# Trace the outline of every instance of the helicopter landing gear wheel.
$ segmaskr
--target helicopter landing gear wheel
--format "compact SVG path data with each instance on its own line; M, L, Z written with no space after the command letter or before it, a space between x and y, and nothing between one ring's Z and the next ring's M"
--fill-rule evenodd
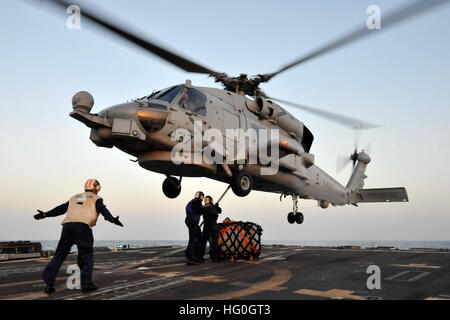
M244 197L248 195L251 191L253 187L253 184L251 176L246 172L244 171L239 171L234 174L232 178L231 186L233 191L236 195L240 197Z
M297 212L297 214L295 216L295 222L298 224L302 224L304 220L304 217L302 213L301 212Z
M298 207L298 195L294 194L292 194L293 206L293 211L288 214L287 218L289 223L292 224L296 222L298 224L302 224L304 220L304 217L302 213L297 211Z
M288 222L291 224L293 224L296 220L294 215L293 212L290 212L287 217Z
M173 177L167 177L164 181L162 185L162 188L163 192L168 198L173 199L177 197L178 197L181 192L181 179L179 180Z
M297 211L295 215L293 212L290 212L287 217L288 222L291 224L297 223L298 224L302 224L304 220L304 217L302 213Z

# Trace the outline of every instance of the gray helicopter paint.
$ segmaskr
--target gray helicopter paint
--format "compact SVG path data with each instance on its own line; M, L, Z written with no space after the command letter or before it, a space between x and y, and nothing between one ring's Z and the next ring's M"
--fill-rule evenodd
M203 92L207 97L206 106L207 112L205 116L194 114L180 107L178 103L183 95L184 89L170 104L164 101L144 99L117 105L101 111L95 121L88 122L80 119L84 114L76 109L71 115L92 128L91 139L96 145L108 147L115 146L125 152L138 157L138 162L143 168L168 175L185 176L201 176L228 183L230 178L220 166L186 164L178 166L171 162L170 154L171 150L178 142L171 140L171 133L178 128L184 128L193 133L194 121L198 120L202 121L202 130L213 128L221 130L225 136L225 129L248 128L279 129L281 138L292 138L292 133L288 132L277 124L276 117L288 117L302 127L303 124L280 106L273 104L275 111L272 118L262 117L247 107L255 103L253 99L230 92L213 88L195 87L188 84L187 88L195 88ZM244 169L254 178L254 190L297 195L301 198L318 200L325 208L328 204L337 205L342 205L359 202L358 190L363 189L366 165L370 160L366 154L361 153L358 157L358 163L346 188L314 164L306 165L300 156L305 153L300 143L297 143L297 153L285 152L280 156L280 171L273 175L260 175L261 165L244 165ZM151 102L167 107L167 120L162 129L152 133L146 132L139 121L139 109L151 110ZM233 164L229 166L233 170L238 170L237 165ZM100 129L96 124L92 124L96 121L103 124ZM111 123L110 127L104 125L106 119ZM91 117L89 112L83 117ZM371 197L366 192L366 199ZM388 192L384 197L390 197Z

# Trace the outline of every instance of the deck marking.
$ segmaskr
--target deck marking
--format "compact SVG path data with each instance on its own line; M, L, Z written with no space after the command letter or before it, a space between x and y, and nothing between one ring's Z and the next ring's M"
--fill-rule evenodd
M397 278L407 274L411 272L408 270L405 271L403 271L390 277L385 278L385 280L393 280Z
M184 266L187 264L185 263L178 263L176 264L162 265L154 266L150 266L149 269L154 269L165 268L169 267Z
M276 261L282 260L286 260L286 258L281 256L277 256L273 257L269 257L265 258L264 259L263 261L269 261L278 260Z
M418 280L422 278L423 278L431 273L432 272L424 272L414 277L407 280L409 282L417 281Z
M44 285L44 284L43 280L32 280L30 281L18 282L12 283L0 284L0 288L5 287L16 286L32 284L42 284L42 288ZM60 278L56 278L56 281L62 280L66 280L68 278L64 277L58 277Z
M391 264L391 266L402 267L407 267L420 268L424 268L439 269L442 267L440 266L433 266L425 264L416 264L412 263L407 265L405 264Z
M363 296L353 295L354 291L337 289L333 289L326 291L322 291L305 289L301 289L293 292L294 293L306 295L323 297L333 299L345 299L362 300L366 300Z
M137 267L150 262L158 258L156 258L155 256L155 258L145 259L138 262L133 263L121 266L117 269L124 270L130 269L136 267Z
M12 263L22 263L34 261L35 262L42 262L44 263L51 260L51 258L37 257L33 257L35 258L31 258L12 260L6 260L0 261L0 265L3 264L8 264L8 265Z
M439 296L437 297L428 297L423 300L449 300L450 302L450 297L446 298L446 297Z
M122 300L135 297L143 296L151 294L155 292L162 291L166 289L179 286L185 283L188 280L182 279L176 279L176 278L172 280L172 281L158 285L149 287L139 290L124 294L119 294L105 300Z
M94 266L94 269L106 270L110 270L114 268L113 266L103 265L97 265L99 266Z
M36 299L48 297L49 295L42 291L41 289L41 291L29 293L15 295L10 297L5 297L7 298L2 297L3 300L34 300ZM58 291L62 291L67 288L66 284L62 285L64 286L56 287L55 290Z
M211 275L209 276L188 276L184 277L184 279L196 281L211 283L218 283L227 281L225 280L220 276L212 275Z
M177 271L171 272L161 272L148 271L150 272L145 272L145 275L159 276L162 277L176 277L181 276L184 274L182 273Z
M121 284L123 285L114 285L106 287L89 294L90 295L81 294L77 294L69 296L56 298L58 299L71 300L82 299L94 296L99 296L107 294L113 292L129 288L132 288L136 286L149 285L154 282L158 281L159 279L158 277L154 277L150 279L139 280Z
M202 297L195 298L192 300L220 300L233 299L258 293L262 291L271 290L271 289L280 287L283 284L290 280L292 276L291 272L287 269L283 269L276 267L272 266L271 268L275 274L269 279L258 283L252 284L247 288L230 292L215 295L211 295Z
M273 287L275 288L268 289L268 291L272 291L277 292L282 291L288 289L287 287L279 286L277 287Z
M229 284L229 285L238 287L242 287L246 288L250 286L252 284L240 281L235 281L230 283Z
M385 278L385 280L393 280L400 281L413 282L423 278L432 273L430 272L421 272L421 273L416 271L406 270L407 271L403 271L390 277ZM403 276L409 274L412 273L411 278L407 279L398 279ZM415 276L413 275L416 274Z

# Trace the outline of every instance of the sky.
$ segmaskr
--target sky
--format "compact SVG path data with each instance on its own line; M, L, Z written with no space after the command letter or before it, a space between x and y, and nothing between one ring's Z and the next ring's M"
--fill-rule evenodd
M0 4L0 120L1 179L0 188L0 240L50 240L59 238L61 217L36 221L32 218L38 208L46 211L68 200L72 194L81 192L86 179L95 177L102 183L101 197L114 216L119 215L125 227L121 228L100 219L93 233L98 240L185 240L188 236L184 221L186 204L198 189L218 198L226 188L225 184L203 178L184 178L181 195L173 200L167 199L160 188L165 176L148 171L129 161L132 157L116 149L97 148L89 139L90 130L70 117L72 95L81 90L88 90L95 98L94 112L190 79L193 85L219 87L205 75L189 74L82 20L80 30L70 30L65 26L68 15L38 1L2 0ZM371 161L367 170L366 188L405 186L411 202L320 208L314 200L300 200L300 210L306 218L302 225L288 224L286 216L292 209L292 201L288 198L280 202L279 195L253 191L248 197L240 198L229 192L222 201L223 217L260 223L264 240L450 240L450 205L448 201L450 187L449 148L450 126L450 6L445 6L394 27L374 31L374 36L330 53L283 73L261 87L269 95L377 123L382 127L362 132L361 146L371 143ZM378 5L381 10L381 24L385 13L407 1L357 0L327 1L207 0L157 0L149 1L100 0L81 2L135 31L209 67L233 75L244 72L250 75L270 72L358 25L365 26L368 5ZM337 175L336 157L353 152L353 134L351 130L315 116L287 107L290 112L307 125L316 137L312 149L317 165L345 185L350 175L350 167Z

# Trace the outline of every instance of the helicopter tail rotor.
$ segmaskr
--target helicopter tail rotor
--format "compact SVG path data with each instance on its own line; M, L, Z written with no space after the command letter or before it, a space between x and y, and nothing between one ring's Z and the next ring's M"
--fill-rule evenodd
M336 166L336 172L339 173L343 171L351 162L352 164L352 170L354 169L359 158L359 156L360 152L358 152L359 148L359 143L361 132L358 130L354 130L354 149L353 153L349 156L344 156L342 155L338 156ZM365 147L361 149L361 153L366 153L364 154L370 155L372 146L371 142L369 142Z

